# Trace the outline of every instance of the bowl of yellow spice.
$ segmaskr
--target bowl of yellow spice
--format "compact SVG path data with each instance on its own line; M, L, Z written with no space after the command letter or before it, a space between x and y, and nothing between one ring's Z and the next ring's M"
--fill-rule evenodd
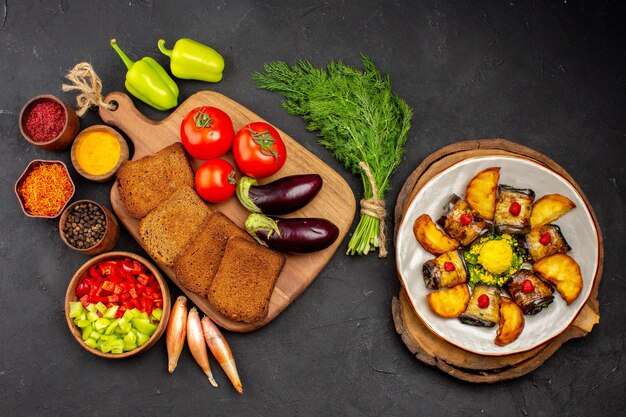
M120 133L108 126L104 125L95 125L81 131L74 141L71 150L71 156L72 164L79 174L88 179L97 182L105 182L111 180L119 167L124 161L128 160L129 152L127 143Z

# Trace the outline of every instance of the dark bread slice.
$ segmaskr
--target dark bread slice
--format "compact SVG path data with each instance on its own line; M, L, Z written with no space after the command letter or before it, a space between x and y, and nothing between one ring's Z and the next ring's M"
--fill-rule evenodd
M226 249L218 270L211 283L208 293L208 300L219 312L229 319L240 322L253 323L260 321L268 316L270 298L277 280L285 264L285 255L245 239L234 237L227 241Z
M179 255L202 224L213 211L203 201L191 187L185 186L177 191L139 222L139 234L141 241L149 254L156 260L169 266L173 265L175 258Z
M128 161L122 164L117 173L118 188L122 202L127 210L133 217L140 219L144 217L170 196L178 189L183 186L194 186L194 173L181 143L177 142L162 149L156 153L134 161Z
M228 240L232 237L238 237L254 242L252 237L221 212L216 210L205 221L200 227L198 232L181 253L174 261L174 270L179 283L187 289L202 296L206 296L210 285L220 265Z

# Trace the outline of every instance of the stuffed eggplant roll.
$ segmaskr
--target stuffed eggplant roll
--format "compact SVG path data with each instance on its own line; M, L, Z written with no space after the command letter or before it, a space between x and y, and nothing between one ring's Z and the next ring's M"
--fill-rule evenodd
M468 271L465 262L462 249L458 250L452 251L443 254L436 258L425 262L423 268L423 275L426 286L431 289L439 289L449 287L453 287L459 284L467 283L468 277Z
M500 299L500 290L496 287L481 284L477 284L474 288L472 295L467 308L465 312L459 316L460 321L465 324L477 326L492 327L496 325L499 321L500 315L499 311Z
M513 300L522 310L524 314L531 315L536 314L553 302L554 298L553 294L554 288L547 284L533 272L527 269L521 269L515 274L511 276L507 284L507 289Z
M571 248L565 239L558 225L548 224L540 227L533 228L525 237L526 246L533 262L537 262L543 258L558 253L567 253Z
M517 234L527 234L530 230L530 217L535 195L534 191L530 189L520 189L505 185L498 186L498 197L496 203L494 222L496 231L500 233Z
M467 202L453 193L445 208L445 212L438 222L450 236L460 242L462 246L467 246L479 236L486 231L487 222L483 219L477 211L471 208Z

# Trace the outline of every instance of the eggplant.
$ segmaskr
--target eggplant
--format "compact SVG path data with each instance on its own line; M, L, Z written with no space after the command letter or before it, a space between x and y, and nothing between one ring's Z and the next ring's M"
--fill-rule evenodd
M507 283L507 289L513 300L522 310L524 314L531 315L536 314L553 302L554 298L553 294L554 288L528 269L521 269L510 277ZM527 280L533 285L523 284ZM528 292L524 292L525 288Z
M537 262L543 258L558 253L567 253L571 248L565 239L558 225L549 224L534 228L525 236L526 247L530 255L533 262Z
M284 177L269 183L262 185L257 185L256 179L245 176L238 181L236 191L237 196L242 205L251 212L262 213L272 215L279 215L293 212L303 207L315 197L319 192L323 184L322 176L315 174L305 174Z
M535 197L534 191L530 189L522 189L516 188L506 185L499 185L494 218L494 223L497 233L517 234L526 234L530 232L530 216ZM512 207L516 202L519 206L519 210L514 210Z
M467 308L465 312L459 316L460 321L465 324L476 326L489 327L495 326L499 321L500 315L499 311L500 303L500 291L497 287L481 284L477 284L474 288ZM486 307L482 308L479 305L479 298L483 295L487 295L489 303Z
M269 217L259 213L251 213L245 221L245 227L248 233L260 244L282 252L307 253L323 250L335 242L339 234L339 229L331 222L325 219L317 218L283 218Z
M439 289L449 287L453 287L459 284L466 283L469 275L463 254L463 248L445 253L434 259L429 260L423 264L423 275L426 287L433 289ZM446 263L451 263L455 269L450 268L446 269Z
M489 232L488 224L480 215L477 211L471 208L467 202L454 193L452 195L444 208L444 213L438 222L450 236L460 242L462 246L467 246L477 238L485 233ZM465 218L469 218L469 223L464 224Z

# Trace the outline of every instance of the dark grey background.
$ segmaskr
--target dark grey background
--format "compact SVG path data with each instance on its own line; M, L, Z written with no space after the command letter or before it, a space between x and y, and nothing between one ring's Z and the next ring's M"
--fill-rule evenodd
M625 144L626 127L625 6L616 1L530 1L476 2L428 1L272 1L79 1L41 2L0 0L0 118L2 187L0 226L0 315L0 416L221 415L252 416L376 415L487 416L531 415L617 416L625 414L624 326ZM165 340L137 358L110 362L90 355L72 340L63 317L63 298L69 278L87 258L66 248L59 240L56 221L25 218L13 193L14 182L30 160L37 158L69 160L69 152L49 153L27 144L18 134L17 113L31 96L51 92L73 103L74 95L59 92L65 72L79 61L90 61L103 80L105 91L122 90L125 69L108 44L113 36L134 60L149 54L165 64L155 45L161 36L170 44L180 37L192 37L221 51L227 66L223 82L213 84L180 80L181 101L200 89L214 90L229 96L285 130L338 171L361 198L361 180L347 173L304 127L302 120L289 116L279 107L280 96L255 89L249 74L269 61L305 58L320 66L335 58L357 66L359 52L367 52L392 79L395 90L415 109L405 159L394 177L387 208L392 211L399 189L413 169L430 153L453 142L473 138L502 137L536 149L563 165L582 187L597 214L605 237L606 263L600 290L601 322L587 338L570 341L536 371L516 380L490 385L472 385L454 379L413 359L394 330L389 302L398 291L393 248L388 258L344 256L345 244L303 296L267 327L246 335L226 333L237 360L246 393L237 395L215 362L212 367L221 388L212 389L186 349L173 376L166 373ZM76 198L90 198L108 205L111 184L92 184L71 171L77 186ZM125 230L115 248L144 254ZM101 122L93 111L81 121L82 128ZM165 115L138 102L139 109L156 119ZM180 292L171 284L173 297Z

